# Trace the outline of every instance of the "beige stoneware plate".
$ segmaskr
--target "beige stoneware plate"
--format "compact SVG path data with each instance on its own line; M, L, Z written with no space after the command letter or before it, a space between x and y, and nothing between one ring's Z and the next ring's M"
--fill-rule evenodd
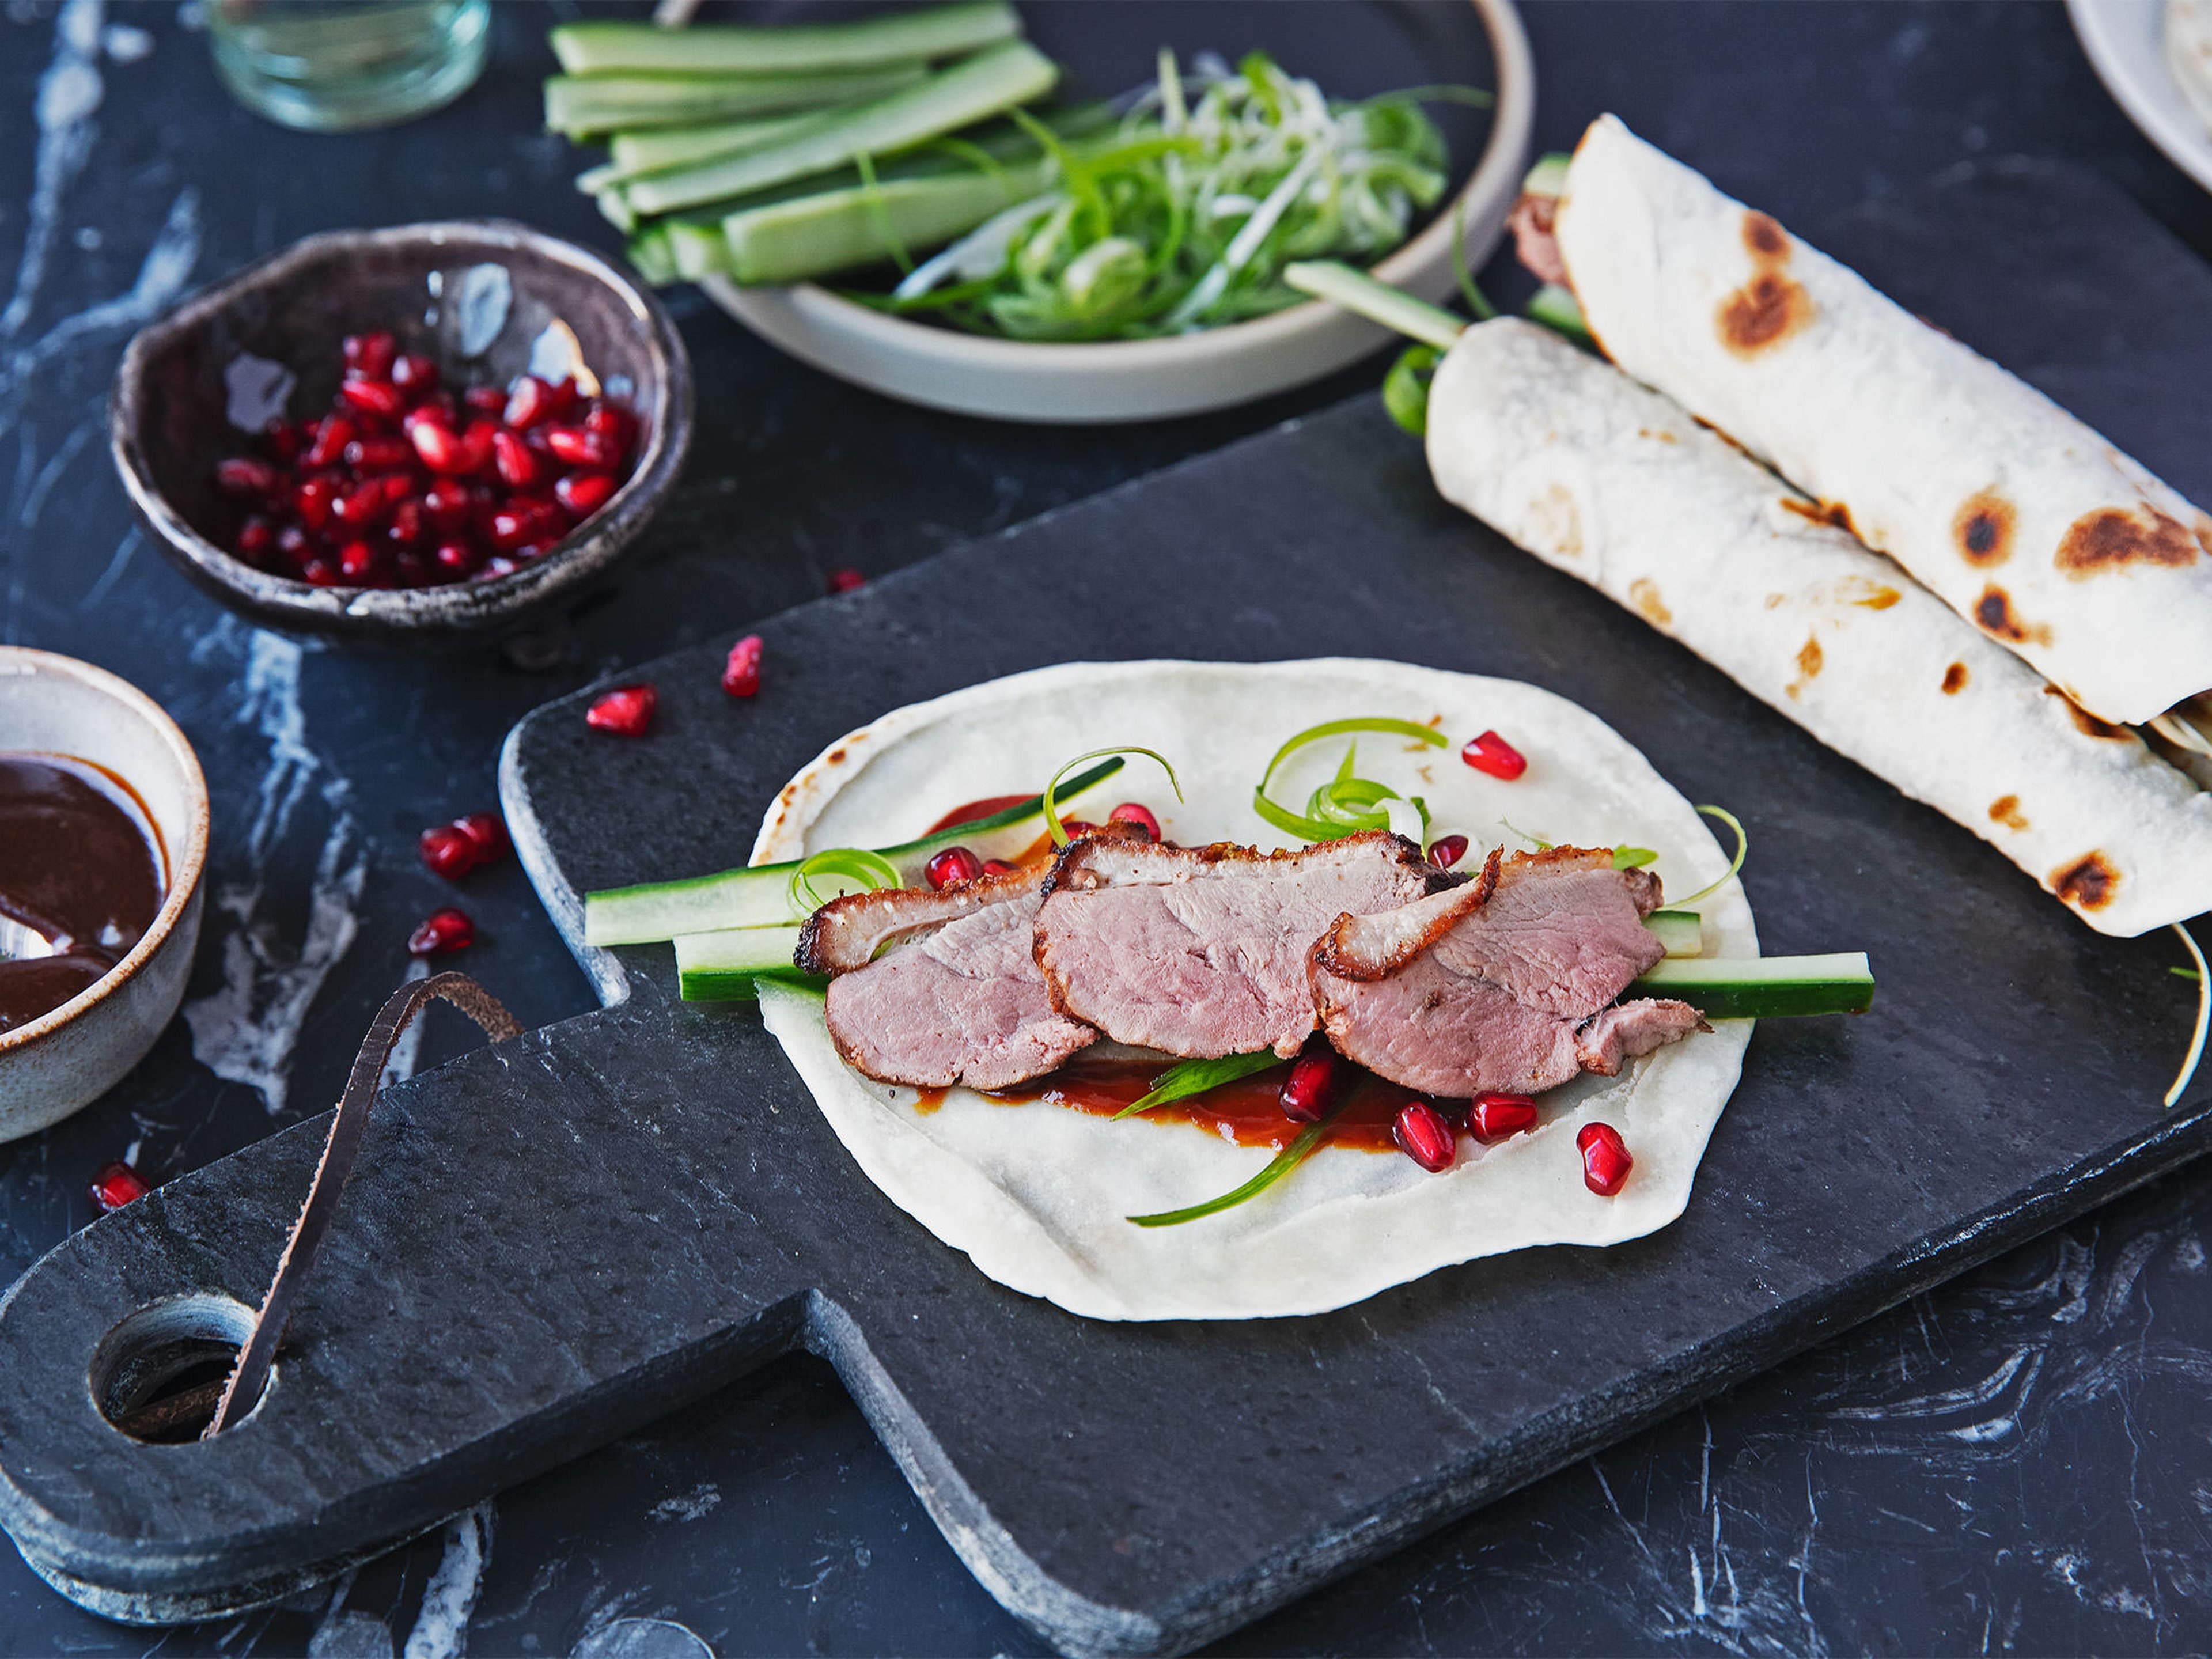
M1038 423L1122 422L1186 416L1238 404L1305 384L1356 362L1392 337L1382 327L1321 302L1303 303L1263 318L1172 338L1092 343L1025 343L972 335L896 318L860 306L816 284L742 289L718 275L701 284L714 301L763 337L815 368L901 400L956 412ZM1455 222L1464 217L1468 262L1478 268L1498 243L1526 169L1536 98L1531 49L1512 0L1471 0L1491 44L1497 100L1486 149L1464 187L1419 234L1372 269L1378 278L1431 299L1452 289L1451 247Z

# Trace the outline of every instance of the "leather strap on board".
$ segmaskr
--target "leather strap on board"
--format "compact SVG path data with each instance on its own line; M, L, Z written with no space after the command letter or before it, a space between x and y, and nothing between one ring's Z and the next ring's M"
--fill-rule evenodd
M521 1027L502 1005L474 980L459 972L444 972L404 985L386 1001L364 1038L337 1109L325 1148L298 1220L290 1235L247 1341L243 1345L203 1437L213 1437L245 1416L258 1401L295 1303L334 1219L338 1200L359 1152L373 1103L393 1046L417 1013L432 998L446 1000L471 1018L495 1043L520 1035Z

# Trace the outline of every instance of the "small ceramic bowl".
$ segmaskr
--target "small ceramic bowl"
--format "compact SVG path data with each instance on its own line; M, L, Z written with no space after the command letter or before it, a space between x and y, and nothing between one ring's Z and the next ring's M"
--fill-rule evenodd
M112 673L68 657L21 647L0 647L0 751L56 755L90 763L126 784L155 830L164 872L164 897L151 926L119 963L86 990L36 1021L0 1033L0 1143L33 1133L69 1115L112 1087L149 1049L181 1004L198 935L210 830L209 797L197 757L182 732L157 703Z
M1393 337L1380 325L1320 301L1301 304L1251 320L1179 336L1134 341L1077 343L1031 343L976 335L891 315L854 302L817 283L742 289L719 274L708 276L702 289L751 330L793 356L843 379L907 402L967 414L1036 423L1122 422L1188 416L1238 404L1304 385L1357 362ZM1486 143L1466 185L1418 234L1371 268L1377 279L1434 301L1453 290L1453 238L1462 233L1468 264L1479 269L1499 242L1527 169L1535 104L1534 54L1512 0L1471 0L1494 64L1496 102ZM1335 27L1385 28L1393 18L1424 34L1441 21L1435 13L1376 3L1366 16L1350 7L1310 9L1335 17ZM1223 20L1246 15L1231 7Z
M509 632L579 597L577 590L604 576L640 534L675 483L690 444L693 392L687 354L659 301L588 250L503 221L459 221L311 236L203 291L141 331L125 350L110 398L110 449L135 507L159 545L189 577L233 608L279 628L385 644L457 643L487 632ZM636 411L641 429L633 474L602 509L539 558L505 576L412 589L319 587L256 568L224 550L240 515L213 483L217 460L240 453L273 416L320 416L340 381L343 337L380 327L398 334L401 349L434 357L448 387L506 384L527 371L558 378L580 364Z

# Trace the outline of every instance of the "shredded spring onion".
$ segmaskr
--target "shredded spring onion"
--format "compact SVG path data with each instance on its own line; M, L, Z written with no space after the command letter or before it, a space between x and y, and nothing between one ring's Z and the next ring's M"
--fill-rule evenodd
M1228 1083L1285 1063L1270 1050L1253 1054L1185 1061L1169 1069L1155 1079L1150 1091L1109 1119L1114 1122L1146 1111L1154 1107L1203 1094Z
M2167 1109L2176 1105L2195 1075L2203 1056L2209 1030L2212 1030L2212 968L2208 968L2206 957L2188 930L2179 922L2172 925L2194 960L2199 991L2198 1006L2191 1041L2182 1067L2163 1099Z
M793 871L788 885L789 902L795 915L804 921L833 898L856 891L872 891L899 888L903 884L898 869L878 853L854 848L836 848L820 851L802 860ZM813 879L817 875L844 878L826 894L816 886Z
M1435 727L1404 720L1378 716L1349 718L1314 726L1293 736L1274 754L1255 791L1254 807L1260 817L1278 829L1310 842L1338 839L1358 832L1388 829L1425 846L1429 814L1420 797L1406 798L1382 784L1354 776L1356 743L1348 750L1334 779L1314 792L1303 815L1272 801L1265 792L1276 770L1291 754L1310 744L1332 737L1370 732L1410 737L1432 747L1447 747L1447 739Z
M1321 1120L1305 1128L1255 1176L1231 1191L1206 1202L1174 1211L1129 1216L1126 1218L1138 1226L1151 1228L1175 1225L1206 1217L1240 1205L1271 1187L1306 1161L1322 1143L1346 1107L1341 1103Z
M1048 783L1042 795L1042 810L1048 833L1055 847L1065 847L1070 839L1056 810L1056 788L1061 778L1076 767L1090 760L1127 755L1144 755L1163 766L1179 802L1184 799L1174 768L1164 757L1151 749L1136 746L1118 746L1094 750L1078 757L1063 765Z
M1442 355L1434 346L1417 344L1406 349L1394 362L1383 381L1382 394L1387 413L1402 429L1417 437L1426 436L1429 392Z
M1685 898L1670 902L1673 908L1686 908L1710 896L1741 872L1747 851L1747 835L1741 823L1733 813L1716 805L1700 805L1696 809L1699 813L1719 819L1732 830L1736 838L1736 850L1729 869L1723 876L1696 893Z

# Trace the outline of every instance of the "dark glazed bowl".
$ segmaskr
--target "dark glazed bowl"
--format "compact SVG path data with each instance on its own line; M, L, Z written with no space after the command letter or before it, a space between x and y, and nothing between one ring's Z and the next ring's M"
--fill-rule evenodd
M377 644L428 646L518 630L575 599L622 557L673 487L689 446L694 404L687 353L663 307L593 252L507 221L436 222L311 236L196 295L132 338L110 396L110 449L137 511L163 550L198 584L234 609L276 628ZM538 558L508 575L408 590L315 586L258 569L223 550L240 515L213 483L216 461L241 452L270 416L320 416L337 390L344 335L388 327L405 350L433 356L447 386L501 385L563 353L563 327L582 362L611 392L626 396L641 424L635 471L602 509ZM297 378L284 392L279 369Z

